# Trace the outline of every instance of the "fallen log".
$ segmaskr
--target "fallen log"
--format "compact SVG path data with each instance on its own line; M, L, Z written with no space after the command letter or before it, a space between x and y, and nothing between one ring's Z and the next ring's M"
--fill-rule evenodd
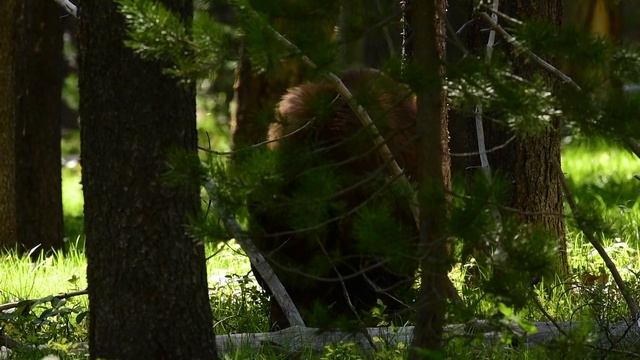
M322 331L316 328L294 326L276 332L260 333L246 333L222 335L216 335L216 347L219 355L229 354L238 349L259 351L264 347L276 347L287 353L297 353L309 350L320 353L326 346L342 343L354 343L365 352L370 353L374 351L370 342L362 333L353 333L341 331ZM550 344L560 340L587 325L594 327L593 334L598 337L587 345L591 348L609 353L622 353L629 357L640 358L640 353L629 352L628 349L638 349L640 345L640 332L633 322L621 321L606 327L595 328L595 323L587 324L579 322L556 322L557 326L550 322L540 322L534 323L538 331L533 334L527 334L516 325L508 325L506 330L512 332L518 340L513 343L512 347L522 347L523 349ZM499 328L495 322L480 320L465 324L456 324L445 326L446 338L464 337L468 338L477 337L483 338L487 344L497 344L502 338L505 328ZM414 329L413 325L403 327L367 328L368 335L373 339L376 346L384 345L394 346L400 343L411 344ZM20 343L4 335L0 335L0 345L10 349L20 347ZM73 346L81 352L87 352L87 343L78 343Z
M225 354L240 348L244 349L259 350L264 346L274 346L288 353L295 353L306 350L322 351L326 346L346 342L353 343L366 352L374 352L371 344L364 334L340 331L322 331L316 328L294 326L275 332L216 335L217 350L219 354ZM560 340L585 326L585 322L556 322L557 326L550 322L534 322L537 332L529 334L515 324L500 328L495 322L481 320L466 324L457 324L445 326L445 334L447 338L480 336L488 343L499 343L505 330L510 332L519 339L513 344L526 348L544 345ZM586 325L594 327L593 332L597 339L589 344L591 348L611 351L622 348L637 347L640 343L640 332L633 322L621 321L605 327L596 328L595 323ZM394 346L400 343L411 344L414 326L384 328L380 327L365 329L376 344Z

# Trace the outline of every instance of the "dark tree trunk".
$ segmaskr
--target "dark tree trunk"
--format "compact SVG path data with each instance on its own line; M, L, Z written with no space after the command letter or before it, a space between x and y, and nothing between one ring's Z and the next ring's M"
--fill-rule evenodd
M141 60L122 44L126 36L123 20L114 1L86 0L82 2L80 71L82 158L82 174L85 198L85 217L87 268L90 311L89 338L91 358L122 359L215 359L216 355L209 302L203 245L187 234L184 225L199 208L199 192L197 187L177 188L169 186L164 179L168 152L182 150L196 155L195 99L193 88L182 85L162 74L162 64ZM192 13L191 0L163 1L188 22Z
M558 130L559 122L555 121L553 129L532 137L516 139L503 148L488 154L490 168L496 176L504 178L511 184L510 198L505 205L521 210L520 217L527 222L540 225L556 238L559 251L558 263L556 269L559 274L568 274L568 265L563 217L558 215L562 213L563 206L559 178L560 170L560 135ZM561 1L550 0L524 1L514 2L501 2L501 10L521 20L539 20L549 22L559 29L562 14ZM478 148L474 118L455 113L452 121L455 125L451 127L453 143L453 152L477 152ZM487 24L476 22L468 25L461 35L461 39L467 49L481 58L485 56L487 34L481 31ZM513 135L506 127L491 121L483 121L486 148L490 149L505 144ZM530 78L535 74L541 74L546 77L548 83L554 85L554 79L533 63L520 56L516 63L515 72L526 78ZM454 158L458 175L462 173L461 169L477 169L481 166L478 155L473 157ZM469 19L472 15L472 6L459 4L461 13L466 12ZM466 176L474 171L466 171Z
M564 224L562 215L563 205L560 178L561 173L559 119L555 120L552 128L538 135L517 139L508 147L493 157L491 164L493 168L503 173L514 184L511 198L512 206L522 211L520 215L525 221L541 226L557 239L557 245L559 252L559 260L555 270L562 275L569 272ZM524 21L532 20L548 22L556 28L560 28L562 16L562 0L519 0L504 9L515 17ZM534 63L521 59L516 66L516 73L526 78L532 78L536 73L544 76L547 83L552 87L557 83L554 77ZM505 142L508 136L502 129L490 129L496 143L488 144L487 149Z
M417 101L417 130L419 138L418 149L418 162L421 166L418 171L420 214L421 274L421 290L417 305L417 317L413 343L413 347L436 351L441 351L448 290L448 271L450 266L449 251L446 232L447 214L446 190L450 188L450 161L449 157L446 96L443 86L444 71L442 65L445 51L443 18L446 7L446 1L436 0L434 1L412 1L407 16L413 37L412 45L421 44L409 48L407 53L416 68L420 70L426 80L422 88L416 89ZM412 359L423 358L413 349L410 355Z
M58 248L62 246L62 219L60 153L61 68L62 34L61 12L53 1L44 2L32 0L13 1L5 0L0 5L0 178L0 246L7 248L17 246L22 249L30 249L40 244L43 249Z

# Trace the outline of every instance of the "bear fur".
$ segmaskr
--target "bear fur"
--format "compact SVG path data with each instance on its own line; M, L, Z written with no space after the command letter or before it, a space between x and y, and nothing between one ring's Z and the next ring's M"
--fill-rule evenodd
M258 246L264 253L293 299L308 326L333 326L342 321L376 326L378 320L370 317L371 309L381 300L392 315L401 314L411 298L418 261L416 257L418 233L408 203L408 197L396 189L373 141L371 130L364 127L330 82L324 81L306 83L288 90L276 107L277 121L270 126L268 134L269 150L275 154L277 184L263 187L250 201L250 228ZM373 68L347 71L341 78L357 100L370 114L380 134L384 137L396 160L410 179L416 175L415 100L408 88ZM358 231L365 234L368 229L358 224L358 217L368 208L376 208L392 218L391 236L381 245L366 245L366 241L356 240ZM277 304L271 301L271 325L281 329L288 324ZM310 219L304 217L316 212L321 215Z

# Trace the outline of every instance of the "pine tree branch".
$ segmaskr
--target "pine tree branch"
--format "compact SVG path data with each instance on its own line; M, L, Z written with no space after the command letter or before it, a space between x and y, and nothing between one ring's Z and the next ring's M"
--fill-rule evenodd
M575 88L576 90L581 91L581 88L573 79L533 52L521 43L501 26L494 21L491 16L484 12L480 12L479 17L485 22L512 46L518 50L528 55L533 60L545 69L561 79L564 82Z
M216 204L215 208L223 222L227 230L235 239L242 248L249 258L251 263L267 285L276 301L279 305L288 321L291 326L305 326L301 316L293 301L282 283L250 237L242 229L238 222L231 215L227 213L223 205L218 201L217 190L217 186L213 180L208 180L205 185L205 189L211 200Z
M79 19L79 14L78 7L70 1L68 0L52 0L54 1L59 5L68 13L74 17Z
M312 119L306 122L299 127L292 131L277 138L273 139L267 140L229 151L218 151L211 149L211 146L205 147L199 146L198 150L213 154L219 156L230 156L250 150L254 150L272 143L278 142L282 140L290 137L300 132L306 128L314 122L316 118L312 118ZM208 131L206 136L209 136Z
M346 286L345 280L335 263L326 249L323 245L321 241L317 240L316 242L327 259L338 277L343 293L345 299L349 308L354 315L358 322L358 323L363 324L362 320L360 315L357 310L353 304L348 290ZM373 339L370 335L366 330L363 325L363 329L361 329L361 332L366 339L374 350L378 349Z
M594 235L592 230L589 225L585 220L576 202L573 194L567 183L566 177L561 171L560 179L564 194L578 226L587 239L596 250L609 270L626 303L632 318L640 328L640 309L629 289L624 282L615 264L609 256L603 246Z

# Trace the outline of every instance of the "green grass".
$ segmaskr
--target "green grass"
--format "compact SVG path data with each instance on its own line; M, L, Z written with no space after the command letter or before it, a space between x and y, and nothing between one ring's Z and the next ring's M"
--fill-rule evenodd
M612 182L618 184L625 184L633 181L633 175L640 175L640 160L633 154L625 149L618 146L606 143L604 140L581 140L573 143L565 147L562 154L562 167L567 176L572 179L576 185L581 186L592 185L600 187L608 187ZM633 200L638 201L637 195Z
M72 246L66 253L57 252L47 257L41 257L33 263L28 254L19 256L12 252L6 252L1 255L0 259L0 301L3 303L32 298L39 298L44 296L86 288L86 262L83 251Z
M572 189L583 212L600 217L601 223L597 224L597 233L607 249L608 253L613 257L624 276L628 279L640 270L640 179L633 177L640 174L640 160L636 156L622 148L608 144L601 140L585 141L568 146L563 153L563 169L570 181ZM574 222L569 220L568 233L569 247L573 267L594 273L604 266L600 258L576 227Z

